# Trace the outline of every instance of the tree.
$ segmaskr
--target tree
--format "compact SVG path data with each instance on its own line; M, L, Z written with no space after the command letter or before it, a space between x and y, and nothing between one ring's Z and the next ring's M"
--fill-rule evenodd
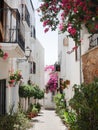
M35 85L33 86L34 90L34 96L33 94L34 99L40 99L44 98L44 91L40 89L37 85Z
M50 27L52 31L57 30L55 29L59 26L60 31L63 33L66 31L68 32L68 36L70 36L75 41L76 45L80 45L81 41L80 36L80 30L82 29L82 25L84 25L87 29L89 33L93 34L98 32L98 0L42 0L43 3L41 5L38 10L38 12L41 12L41 17L40 21L43 22L43 26L45 27L45 30L43 31L47 32Z
M34 96L34 90L33 86L26 84L24 84L20 86L19 89L19 97L24 98L25 98L25 108L26 106L26 98L28 98L28 104L30 100L31 99L29 98ZM26 108L25 109L26 111Z
M43 90L41 90L37 85L33 85L25 84L19 87L19 97L25 98L25 104L26 102L26 98L28 98L28 104L29 102L31 97L34 97L34 99L40 99L44 98L44 94Z

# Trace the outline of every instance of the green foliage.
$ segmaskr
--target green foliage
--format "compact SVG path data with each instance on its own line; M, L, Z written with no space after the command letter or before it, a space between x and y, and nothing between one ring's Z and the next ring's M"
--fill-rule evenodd
M26 130L26 129L31 127L31 125L28 119L24 113L22 111L18 110L18 112L14 113L11 115L12 114L1 115L0 118L0 130L15 130L16 127L17 129L18 130Z
M38 103L34 103L36 104L30 104L30 105L27 111L27 115L29 119L30 119L38 115L39 111L40 113L41 105Z
M66 106L66 102L64 98L64 94L61 94L59 93L54 96L54 101L56 105L56 111L57 113L61 111L61 109L67 109Z
M43 91L36 85L33 86L34 90L34 95L33 95L35 99L40 99L44 98L44 91Z
M28 107L28 112L31 112L33 108L36 108L37 110L37 112L39 112L41 108L41 105L38 103L34 103L36 104L30 104L29 109Z
M65 111L63 115L63 121L66 123L71 127L69 128L75 128L73 127L76 120L76 114L73 112L69 111Z
M0 118L0 130L14 130L14 128L15 120L16 120L14 116L6 114L7 115L1 115Z
M31 127L31 124L30 124L28 119L24 113L19 111L16 113L14 113L13 117L15 117L15 123L14 127L18 128L18 130L26 130L26 129Z
M38 112L40 112L41 108L41 104L40 103L37 103L33 105L38 109Z
M30 97L28 98L33 97L36 99L42 99L44 97L44 93L38 86L34 85L35 86L29 85L23 85L19 87L19 96L21 97L25 97L23 98Z
M83 84L79 86L75 85L74 87L75 93L72 99L71 99L69 103L72 108L73 108L77 115L76 117L76 121L74 125L75 129L76 128L75 130L98 130L98 80L96 79L93 83L89 84Z
M23 85L19 87L19 96L22 97L26 98L27 97L33 97L34 93L34 88L30 85Z

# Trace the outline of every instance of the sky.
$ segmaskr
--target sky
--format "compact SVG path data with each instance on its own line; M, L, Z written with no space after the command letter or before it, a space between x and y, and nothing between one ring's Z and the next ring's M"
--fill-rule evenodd
M58 32L56 31L50 31L46 33L44 33L44 29L41 22L40 21L40 16L39 18L38 13L35 9L36 26L36 35L38 40L39 40L43 47L45 51L45 66L48 65L52 65L57 61L58 57L57 52L58 54ZM40 3L39 1L41 0L32 0L33 2L34 8L37 9L39 7Z

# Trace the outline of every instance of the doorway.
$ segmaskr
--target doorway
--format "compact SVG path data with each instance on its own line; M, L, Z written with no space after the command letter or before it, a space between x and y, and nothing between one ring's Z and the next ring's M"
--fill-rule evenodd
M4 80L0 80L0 115L4 115L6 112L6 79L2 79Z

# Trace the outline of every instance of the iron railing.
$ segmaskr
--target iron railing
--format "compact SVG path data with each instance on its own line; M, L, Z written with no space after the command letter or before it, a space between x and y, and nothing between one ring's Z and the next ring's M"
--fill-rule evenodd
M0 30L0 42L5 43L10 43L15 44L17 43L24 52L25 50L25 32L24 27L20 18L20 14L18 10L16 9L4 8L0 13L3 13L3 17L2 18L0 14L0 24L1 22L0 27L1 25Z
M98 46L98 34L94 34L90 36L89 39L89 49L93 49L91 48Z

